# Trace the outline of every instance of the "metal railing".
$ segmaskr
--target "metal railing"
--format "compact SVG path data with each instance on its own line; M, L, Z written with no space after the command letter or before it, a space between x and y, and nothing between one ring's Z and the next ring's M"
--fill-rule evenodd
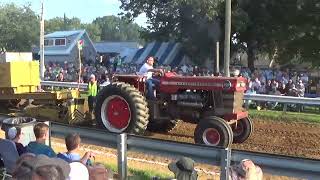
M78 85L80 89L83 90L87 89L87 84L83 83L79 83L81 84L74 82L67 82L51 81L42 81L40 82L41 86L57 87L72 88L78 88Z
M282 96L270 95L256 94L245 94L244 97L244 101L245 99L246 106L248 106L248 102L249 100L253 101L262 102L267 102L284 103L286 108L287 103L288 104L294 104L313 105L320 105L320 98L306 98L302 97ZM44 86L57 87L74 88L78 88L78 83L74 82L67 82L47 81L41 81L41 85ZM81 83L80 84L80 88L81 90L85 90L87 88L87 84ZM284 110L286 109L285 107Z
M309 98L301 97L283 96L272 95L254 94L245 94L244 97L245 100L259 101L264 102L273 102L293 104L297 104L312 105L320 105L320 98Z
M249 152L236 150L231 151L229 148L225 149L214 147L183 143L161 140L124 134L114 134L106 131L87 128L73 127L56 123L51 123L51 136L63 138L69 133L79 133L83 141L84 142L104 147L113 148L117 149L118 157L118 172L121 179L127 179L127 151L132 151L141 152L158 156L177 158L181 156L189 157L195 160L196 162L209 164L215 166L221 166L220 180L224 180L228 179L229 173L228 169L231 164L238 163L244 159L250 159L262 168L264 173L269 173L273 175L277 175L304 178L311 180L316 179L320 179L320 160L316 160L303 158L296 158L292 157L260 153Z

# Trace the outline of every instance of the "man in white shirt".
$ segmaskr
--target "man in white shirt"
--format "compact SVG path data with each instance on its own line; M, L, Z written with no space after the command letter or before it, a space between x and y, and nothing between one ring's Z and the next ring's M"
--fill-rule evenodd
M146 63L144 63L137 74L145 76L147 79L146 84L148 92L147 93L147 98L152 99L150 100L155 100L155 97L153 91L153 85L154 85L158 86L160 83L161 82L157 79L152 78L152 73L156 72L161 73L163 73L163 70L161 69L154 69L153 66L154 62L154 58L150 56L150 57L147 58Z

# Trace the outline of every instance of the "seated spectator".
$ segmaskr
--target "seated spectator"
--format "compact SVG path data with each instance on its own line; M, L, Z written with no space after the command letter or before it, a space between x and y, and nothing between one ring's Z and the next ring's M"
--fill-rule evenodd
M70 171L68 180L89 180L89 172L86 166L83 164L79 162L73 162L69 164L70 166ZM107 179L106 177L105 179Z
M58 74L58 75L56 79L56 80L61 82L64 81L64 75L62 71Z
M183 157L178 160L178 161L170 163L168 166L169 170L175 174L175 178L178 180L196 180L198 177L197 171L194 168L194 163L195 163L192 159L185 157Z
M111 169L106 169L103 164L96 164L92 166L90 166L88 167L89 173L90 178L88 179L93 180L100 180L113 179L114 175L114 174Z
M298 96L297 91L295 84L292 84L290 89L288 90L288 94L286 95L291 96L296 96L294 97Z
M265 94L266 92L266 87L264 83L262 82L260 87L258 91L259 94Z
M32 142L29 143L27 147L27 152L33 153L37 155L44 154L42 155L46 155L49 157L55 157L56 155L52 148L46 145L45 146L45 141L48 139L49 135L49 127L47 124L43 123L37 123L34 128L34 132L36 139L36 141Z
M79 135L77 134L70 134L65 137L65 140L67 151L66 153L60 153L56 156L70 163L72 162L79 161L85 164L89 165L89 164L88 160L92 157L94 157L94 153L92 152L86 152L84 156L81 158L79 154L76 152L78 151L80 147L81 139Z
M260 167L254 164L251 160L245 159L241 161L240 164L231 166L229 170L230 170L229 177L230 180L262 180L263 178L263 173Z
M21 164L20 165L16 167L15 171L13 173L13 178L17 180L23 180L30 179L37 180L41 179L48 180L63 180L68 179L71 170L69 164L66 162L60 159L56 158L50 158L44 155L37 155L39 156L29 158L24 160L20 160Z
M23 154L22 154L16 162L16 167L20 167L23 161L27 161L31 160L36 157L36 155L32 153L25 153Z
M272 91L272 81L271 80L267 80L267 84L265 85L266 93L267 94L269 94L270 91Z
M296 87L297 91L298 98L299 97L304 97L305 91L305 87L302 80L299 80Z
M285 84L281 84L278 89L278 90L282 95L286 95L286 85Z
M22 136L21 128L17 127L11 127L8 131L8 138L14 142L19 155L20 156L24 153L26 153L26 149L20 142L20 140Z
M261 86L261 83L259 79L258 78L254 78L256 79L252 82L252 86L255 90L259 90Z

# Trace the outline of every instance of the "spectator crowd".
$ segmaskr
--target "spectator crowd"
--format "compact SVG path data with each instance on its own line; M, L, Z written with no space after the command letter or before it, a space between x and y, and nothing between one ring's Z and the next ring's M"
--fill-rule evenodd
M44 123L40 122L35 125L33 129L36 140L29 142L27 146L23 146L20 141L22 140L23 134L20 127L12 127L7 130L7 139L0 139L0 165L6 167L5 171L0 172L0 176L8 177L9 179L22 180L104 180L118 178L112 171L100 163L94 163L95 159L95 154L91 151L86 152L83 156L80 156L79 151L81 144L81 139L79 134L74 133L68 134L65 138L66 152L57 153L49 146L45 144L49 137L49 126ZM253 163L251 160L245 159L239 163L241 164L234 164L228 169L230 173L229 179L236 180L248 179L251 180L262 180L263 174L261 168ZM195 169L195 162L191 159L187 157L182 157L168 164L168 168L174 175L176 180L194 180L198 179L198 173ZM159 179L158 177L154 179Z
M10 127L7 132L8 139L0 139L0 160L5 168L6 166L6 172L1 175L6 174L7 176L17 180L92 180L100 180L113 179L113 173L111 169L106 169L104 165L99 163L94 163L95 155L93 152L89 151L82 156L80 156L79 151L81 140L80 136L77 134L70 134L65 137L65 143L67 151L65 152L56 153L50 146L45 144L49 137L49 126L44 123L37 123L34 128L35 141L29 142L27 146L23 146L20 142L23 135L20 127Z
M309 77L307 73L285 70L274 70L268 69L260 70L256 70L252 72L247 68L243 68L240 72L239 76L243 76L248 80L247 87L247 93L259 94L282 95L290 96L303 97L307 94L308 96L317 92L313 89L316 85Z
M307 72L299 72L287 69L283 70L277 69L256 69L252 71L248 68L240 68L236 71L232 70L234 76L240 76L244 77L248 80L247 87L247 93L282 95L303 97L306 94L314 94L317 92L312 87L316 86L315 82L312 81ZM123 63L121 58L117 57L107 63L97 61L98 63L85 62L82 66L82 71L80 79L80 83L88 83L92 74L94 74L98 82L101 83L109 81L114 73L121 74L135 74L143 64ZM50 81L79 82L79 71L75 64L65 62L63 63L52 63L46 64L45 80ZM164 70L174 72L180 75L199 76L218 76L222 74L215 74L207 67L202 67L184 64L177 67L172 67L168 65L162 65L156 64L157 68L166 69Z

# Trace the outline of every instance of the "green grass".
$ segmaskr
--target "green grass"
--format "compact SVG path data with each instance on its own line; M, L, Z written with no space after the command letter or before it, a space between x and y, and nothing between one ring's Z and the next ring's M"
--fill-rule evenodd
M320 123L320 115L318 112L317 114L313 113L307 113L289 112L278 111L266 110L259 110L261 111L255 110L249 110L249 115L254 119L272 120L289 121L307 122L316 123Z
M172 178L172 177L169 173L167 174L159 173L154 171L146 170L140 170L132 168L129 168L128 171L128 179L131 180L149 180L153 178L151 177L160 177L161 179L165 179ZM110 169L114 172L116 173L117 171L117 165L115 164L105 164L106 167Z
M129 172L134 175L128 178L130 180L149 180L153 178L151 177L161 177L159 178L164 179L173 178L170 175L162 174L152 171L147 171L139 170L129 169Z

